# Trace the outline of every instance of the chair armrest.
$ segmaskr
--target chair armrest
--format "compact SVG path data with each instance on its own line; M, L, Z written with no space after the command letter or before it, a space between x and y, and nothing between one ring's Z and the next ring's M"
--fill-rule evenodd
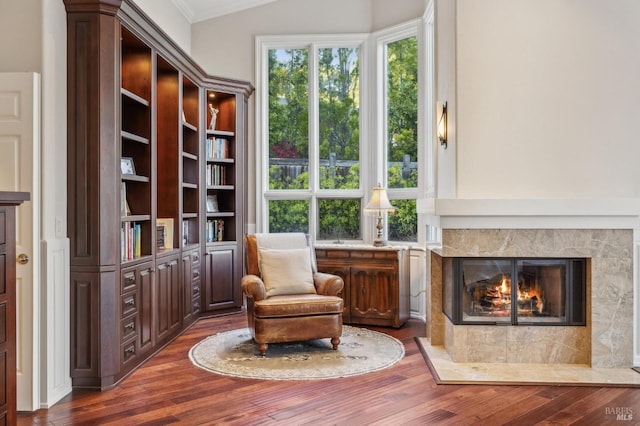
M314 273L314 284L316 288L316 291L318 294L330 296L338 296L342 291L344 286L344 282L341 277L336 275L318 272L319 273Z
M241 281L241 285L242 289L246 296L254 299L254 301L264 300L266 297L266 289L264 283L261 278L255 275L250 274L243 277Z

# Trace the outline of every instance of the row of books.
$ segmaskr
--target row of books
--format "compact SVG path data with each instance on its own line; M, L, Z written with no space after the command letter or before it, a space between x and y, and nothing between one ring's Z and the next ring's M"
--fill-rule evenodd
M208 138L206 146L206 158L221 158L223 159L230 158L230 141L226 139L222 138Z
M208 243L212 242L223 241L224 237L224 220L217 219L215 220L208 220L206 225L205 234L205 238Z
M122 261L127 261L141 257L141 224L134 222L126 222L122 224L121 231L121 257Z
M207 186L218 185L227 185L226 172L226 167L221 165L215 164L207 164L206 171L206 182Z

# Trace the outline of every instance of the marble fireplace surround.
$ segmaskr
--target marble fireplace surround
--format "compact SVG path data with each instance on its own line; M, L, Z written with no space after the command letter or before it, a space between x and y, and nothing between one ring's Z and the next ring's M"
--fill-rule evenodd
M427 341L431 346L443 348L453 363L501 363L574 364L599 369L605 368L618 369L640 365L638 350L638 281L637 277L640 203L638 199L585 200L552 199L534 200L440 200L435 201L427 222L442 230L442 246L431 248L427 292ZM590 258L587 275L587 327L498 326L453 325L442 312L442 257L583 257Z

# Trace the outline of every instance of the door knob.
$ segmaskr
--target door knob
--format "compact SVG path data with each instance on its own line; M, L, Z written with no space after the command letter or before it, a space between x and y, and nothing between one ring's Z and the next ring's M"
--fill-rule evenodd
M28 263L29 261L30 260L28 255L26 254L22 253L17 256L17 262L22 265L24 265Z

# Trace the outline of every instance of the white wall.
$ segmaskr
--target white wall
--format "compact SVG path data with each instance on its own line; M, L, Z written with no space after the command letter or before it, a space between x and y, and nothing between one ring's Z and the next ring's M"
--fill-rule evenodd
M442 198L456 198L456 166L457 158L456 154L457 142L456 121L457 117L456 110L457 105L456 90L456 2L449 0L435 0L434 7L435 47L435 98L437 102L447 103L448 119L448 142L446 148L437 140L435 142L437 146L436 151L436 196Z
M174 4L172 0L133 0L151 19L161 27L163 31L183 49L187 53L191 53L191 26L189 22Z
M640 128L640 3L636 0L531 0L523 1L501 0L457 0L456 46L457 108L454 117L457 147L457 196L463 198L615 197L640 197L640 144L637 139Z
M17 1L13 0L0 0L0 59L0 72L16 72L20 71L41 72L42 68L42 0Z

